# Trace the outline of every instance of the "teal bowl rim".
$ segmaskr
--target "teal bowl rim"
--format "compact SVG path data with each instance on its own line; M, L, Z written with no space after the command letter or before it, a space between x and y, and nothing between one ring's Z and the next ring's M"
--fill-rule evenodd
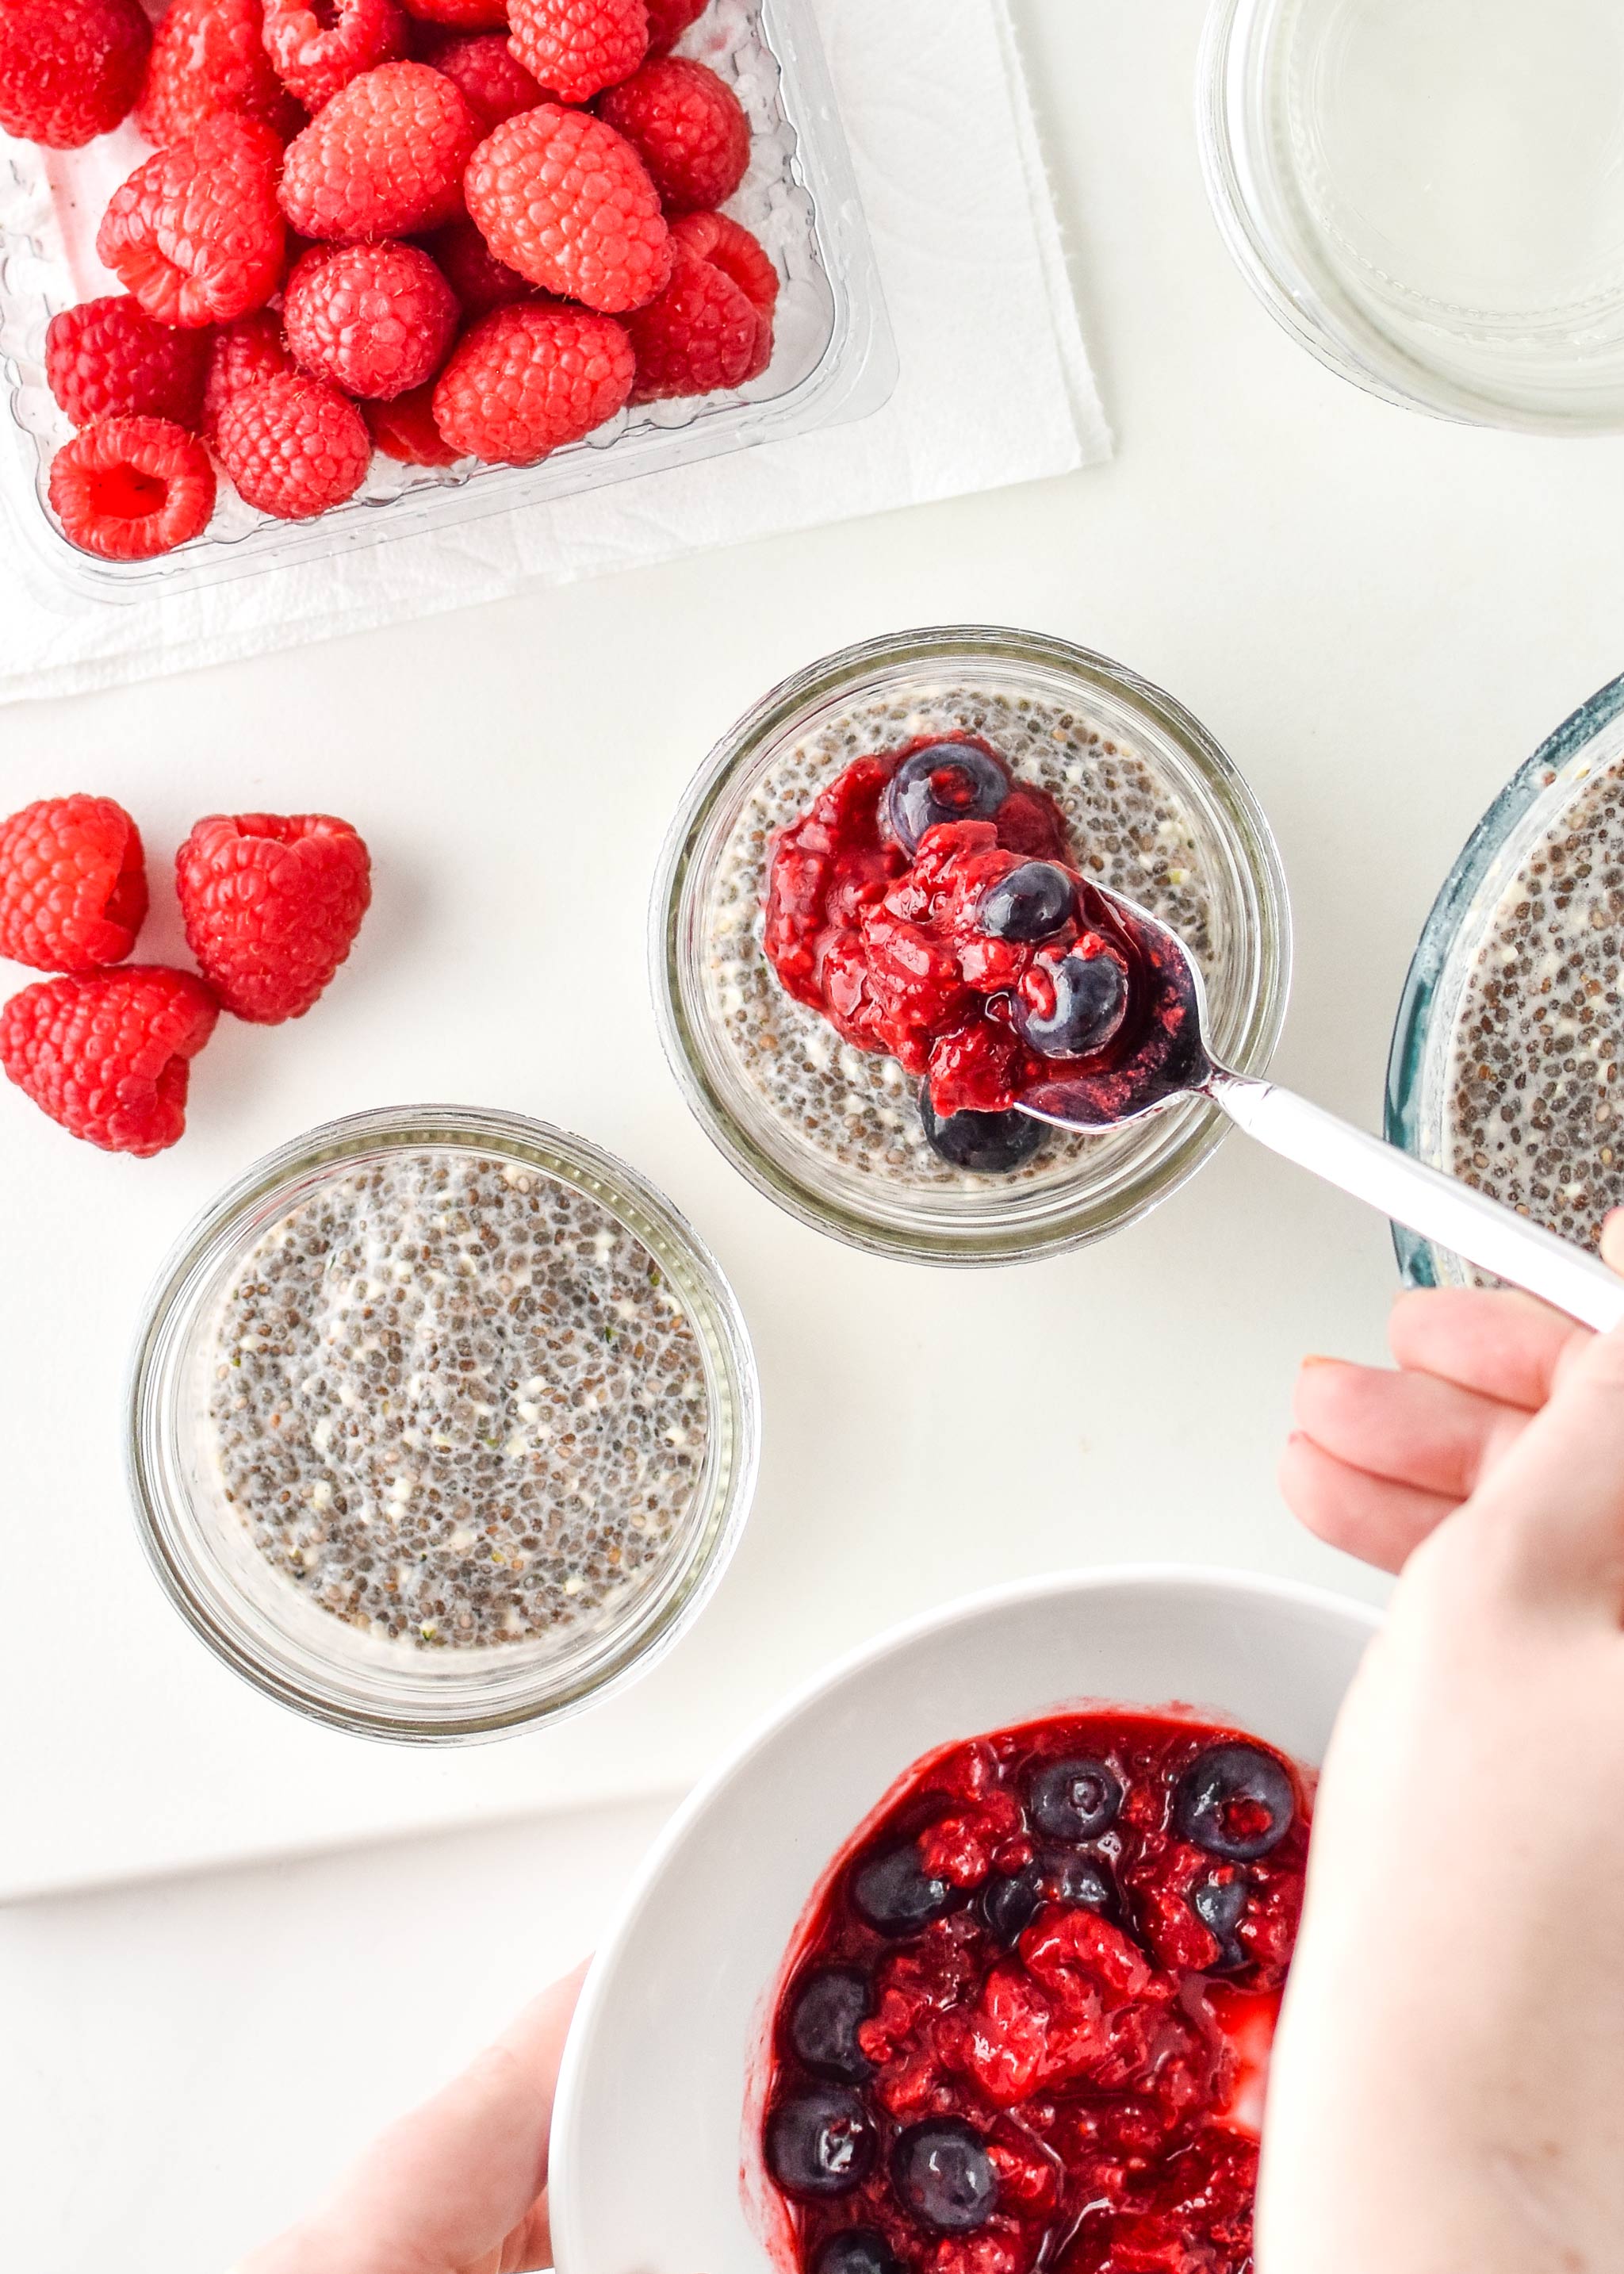
M1450 966L1462 918L1506 839L1547 785L1543 777L1567 765L1624 712L1624 674L1601 688L1547 738L1521 766L1491 804L1472 832L1432 907L1410 966L1396 1018L1387 1071L1385 1133L1389 1141L1421 1158L1426 1158L1417 1131L1420 1080L1438 989ZM1396 1224L1391 1227L1400 1270L1407 1285L1427 1288L1440 1284L1435 1244Z

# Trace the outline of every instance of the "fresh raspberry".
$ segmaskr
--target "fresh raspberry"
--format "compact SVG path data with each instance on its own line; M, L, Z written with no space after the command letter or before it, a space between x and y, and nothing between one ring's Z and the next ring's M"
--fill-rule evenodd
M0 0L0 128L9 134L57 148L77 148L117 125L129 112L139 95L152 35L148 19L136 0Z
M282 146L263 121L220 113L175 144L144 162L112 196L98 231L95 249L102 260L158 320L184 328L225 321L266 304L281 279L285 234L274 186Z
M180 331L155 323L133 297L112 294L62 311L51 320L46 334L46 376L53 396L76 428L109 416L147 416L165 418L196 431L200 420L205 372L209 354L208 335L199 331Z
M117 971L41 982L24 990L0 1010L0 1064L11 1081L72 1134L107 1150L148 1157L173 1144L184 1133L191 1059L206 1045L218 1019L218 1006L204 983L189 973L156 966L131 966Z
M646 305L663 290L671 273L669 235L653 184L635 150L611 126L590 114L547 103L500 124L473 154L464 179L468 210L498 258L535 282L602 312L618 313Z
M482 135L508 117L538 106L545 99L543 90L514 56L506 39L493 33L469 37L456 37L437 43L427 59L459 87Z
M461 313L456 297L430 256L414 245L389 243L313 249L300 258L284 290L284 323L287 344L303 369L337 386L351 396L387 399L423 384L438 371L450 346Z
M204 394L201 429L205 440L217 448L219 418L226 401L236 393L266 378L294 370L294 363L283 339L280 318L269 309L261 309L220 328L212 337Z
M337 239L389 237L426 229L455 217L462 208L461 179L479 133L461 93L450 80L425 64L402 62L385 64L350 81L295 140L287 152L281 192L283 210L296 229L313 238Z
M42 971L82 973L120 962L131 953L148 908L142 841L133 818L112 799L78 794L35 802L0 823L0 954Z
M201 532L213 512L216 484L207 453L198 438L171 421L147 417L114 417L86 426L55 455L49 478L49 498L67 537L78 548L110 560L147 559L172 549Z
M221 409L217 429L217 451L239 494L252 507L281 519L303 519L320 513L351 497L365 478L371 453L366 425L356 406L327 382L294 373L266 379L230 395Z
M410 13L420 21L470 32L506 31L508 20L507 0L407 0Z
M408 54L408 26L397 0L264 0L264 48L280 79L312 113L319 110L357 76Z
M650 55L665 53L703 12L708 0L646 0L650 24Z
M279 79L264 49L261 0L173 0L156 27L136 115L138 126L147 139L162 148L194 132L207 118L222 112L235 112L263 120L285 142L304 123L304 112Z
M199 820L176 857L177 885L188 945L222 1005L242 1020L274 1024L304 1014L316 1001L350 952L371 899L370 862L366 846L348 823L327 816L245 814Z
M684 217L673 225L674 265L672 282L658 301L628 320L638 365L632 400L641 402L703 394L741 386L764 372L771 354L778 275L763 248L737 223L710 215Z
M494 256L477 226L465 217L432 233L425 241L427 249L449 283L467 316L476 318L499 307L538 298L538 289Z
M366 402L361 406L374 447L390 459L409 464L442 469L456 463L459 454L441 434L433 415L434 384L429 382L387 402Z
M542 86L565 103L584 103L607 87L628 77L644 59L650 41L647 0L509 0L509 19L514 53Z
M707 65L684 58L665 57L647 62L631 79L605 93L598 105L598 114L627 139L640 155L669 214L704 210L719 206L739 188L748 166L751 136L749 124L735 93Z
M527 464L581 439L615 416L628 400L635 365L624 328L612 320L581 309L550 305L500 308L474 325L455 349L435 388L433 410L441 433L459 456L470 455L486 461Z

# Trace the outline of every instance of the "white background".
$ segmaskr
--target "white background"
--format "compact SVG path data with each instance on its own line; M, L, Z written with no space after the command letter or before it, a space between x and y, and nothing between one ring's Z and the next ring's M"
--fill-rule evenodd
M5 713L0 733L16 798L86 786L124 797L165 850L204 807L337 805L361 824L379 859L380 900L351 968L318 1014L280 1035L225 1028L198 1070L194 1133L155 1164L84 1161L73 1222L29 1223L30 1166L64 1142L14 1097L3 1114L9 1254L67 1259L50 1306L49 1368L32 1354L42 1292L7 1264L4 1522L56 1530L56 1585L13 1608L1 1743L7 1835L94 1849L95 1817L78 1797L111 1760L126 1809L162 1811L177 1785L244 1815L319 1758L207 1661L151 1594L120 1506L52 1501L49 1437L117 1396L100 1359L80 1383L70 1318L132 1303L153 1257L128 1255L119 1210L134 1177L178 1220L253 1151L322 1115L397 1096L458 1096L541 1111L628 1153L688 1211L733 1276L759 1339L769 1433L758 1510L733 1573L700 1630L605 1731L622 1789L670 1783L668 1730L715 1737L838 1645L989 1576L1119 1556L1198 1555L1368 1585L1292 1532L1271 1482L1296 1357L1312 1347L1376 1354L1393 1275L1385 1228L1237 1142L1158 1217L1101 1250L996 1276L927 1275L852 1256L793 1225L743 1187L688 1121L658 1062L642 975L643 887L666 814L703 749L768 683L820 651L903 623L978 616L1035 626L1109 651L1180 695L1242 764L1277 826L1298 913L1299 982L1279 1072L1324 1101L1372 1122L1407 956L1436 887L1480 809L1534 742L1623 663L1624 444L1541 442L1447 428L1362 398L1294 350L1230 269L1203 205L1190 121L1199 0L1026 0L1020 11L1118 459L1074 479L827 531L102 697ZM438 2078L592 1932L658 1816L646 1806L16 1908L0 1920L0 2135L6 2142L8 2257L40 2274L214 2270L289 2215L377 2121ZM139 1696L109 1700L93 1679L98 1634L131 1621L151 1648ZM358 1823L384 1757L354 1746L344 1769ZM534 1740L538 1793L569 1778Z

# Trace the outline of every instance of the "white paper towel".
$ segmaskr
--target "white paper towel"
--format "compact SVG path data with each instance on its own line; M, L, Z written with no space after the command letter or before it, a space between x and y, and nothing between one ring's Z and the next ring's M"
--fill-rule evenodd
M817 11L896 335L902 375L890 404L865 420L558 501L199 591L126 606L38 599L20 559L0 559L0 700L74 693L350 632L753 538L1072 471L1109 456L1111 442L1084 347L1006 0L817 0Z

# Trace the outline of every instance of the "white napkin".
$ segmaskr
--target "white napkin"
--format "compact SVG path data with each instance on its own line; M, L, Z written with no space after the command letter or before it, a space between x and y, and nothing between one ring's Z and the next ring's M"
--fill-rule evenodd
M73 693L348 633L748 538L1073 471L1109 456L1110 439L1085 350L1007 3L996 0L817 0L817 11L877 257L902 368L896 393L883 410L855 423L353 553L132 606L40 596L16 547L0 561L0 701Z

